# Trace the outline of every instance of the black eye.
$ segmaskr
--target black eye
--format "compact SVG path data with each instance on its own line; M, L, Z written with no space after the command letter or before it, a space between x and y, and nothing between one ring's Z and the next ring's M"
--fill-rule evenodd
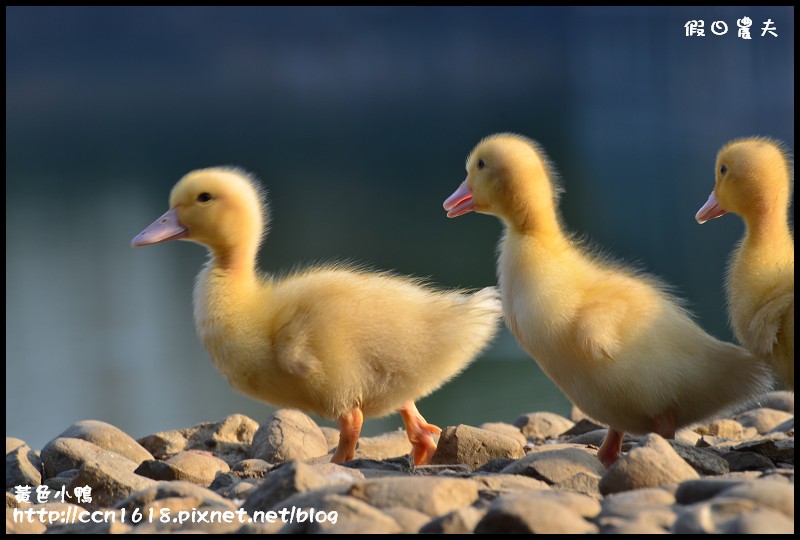
M727 171L727 167L725 165L721 165L720 170L720 174L724 175Z
M207 192L201 192L197 197L197 201L204 203L209 201L213 198L211 194Z
M479 159L477 165L477 166L479 170L484 168L485 166L485 164L483 160L481 159Z

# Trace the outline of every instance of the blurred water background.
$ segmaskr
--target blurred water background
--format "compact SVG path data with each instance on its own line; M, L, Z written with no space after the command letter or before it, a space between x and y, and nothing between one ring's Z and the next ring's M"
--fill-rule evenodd
M706 330L729 340L722 285L725 260L743 230L739 218L727 217L699 227L692 218L712 188L716 150L731 138L759 134L780 138L794 149L794 7L567 8L420 8L6 7L6 432L38 448L73 422L91 418L109 421L136 437L241 413L263 421L272 409L236 393L216 371L194 333L191 308L192 282L206 256L197 244L175 243L133 250L129 240L166 210L169 189L186 171L230 163L253 171L268 186L273 211L271 232L259 260L272 273L317 261L348 259L423 277L443 286L480 287L495 283L494 251L502 227L496 219L475 214L447 221L440 203L463 181L466 154L483 136L500 131L516 131L543 143L567 187L561 208L568 226L616 255L664 278L690 305ZM568 415L569 403L506 332L466 372L418 405L428 420L439 425L513 420L520 413L546 409ZM398 415L366 422L364 434L375 434L402 425ZM704 19L705 37L686 37L684 25L689 19ZM752 40L738 39L736 20L750 17ZM730 27L726 35L712 35L711 23L720 19ZM779 36L760 35L769 18Z

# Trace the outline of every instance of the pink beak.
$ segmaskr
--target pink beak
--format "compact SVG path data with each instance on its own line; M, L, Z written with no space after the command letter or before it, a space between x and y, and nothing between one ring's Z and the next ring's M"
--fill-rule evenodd
M712 191L707 201L697 212L695 218L698 223L702 224L709 220L717 218L725 214L727 212L720 205L714 192Z
M167 212L136 236L131 243L131 247L139 247L188 237L188 230L179 222L177 214L177 208L173 208Z
M443 206L447 213L447 218L453 218L474 211L475 205L472 197L472 193L465 179L453 194L444 201Z

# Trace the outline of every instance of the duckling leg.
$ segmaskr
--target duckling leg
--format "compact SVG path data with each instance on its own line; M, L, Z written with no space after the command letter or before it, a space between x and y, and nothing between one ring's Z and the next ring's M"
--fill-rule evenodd
M620 455L624 433L609 427L607 434L598 450L597 457L606 468L610 467L616 462Z
M434 425L428 423L419 412L413 401L408 401L403 404L399 410L404 423L408 438L412 445L412 454L414 459L415 465L423 465L429 463L437 447L432 435L441 433L441 429Z
M665 438L670 439L674 439L676 430L676 421L674 412L670 411L659 415L655 417L653 431Z
M357 406L353 410L339 418L338 422L340 430L340 434L338 447L331 460L334 463L341 463L352 460L355 455L356 444L359 438L363 422L363 413Z

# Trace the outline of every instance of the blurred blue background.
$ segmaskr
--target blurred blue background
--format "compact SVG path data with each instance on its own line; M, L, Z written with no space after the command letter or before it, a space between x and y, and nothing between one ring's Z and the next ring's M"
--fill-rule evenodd
M760 134L780 138L794 149L794 11L792 7L570 8L234 8L188 7L88 8L10 7L6 9L6 355L7 432L38 448L73 422L90 417L111 422L136 437L241 412L263 422L271 408L236 393L216 371L193 331L190 290L206 254L197 244L181 243L131 250L130 239L167 209L168 190L189 169L234 164L256 173L270 190L273 226L259 260L271 272L321 260L348 259L431 279L441 286L480 287L495 283L494 251L502 228L496 219L475 214L447 221L440 203L463 181L465 156L482 137L498 131L516 131L543 143L567 187L561 207L568 226L612 253L664 278L687 300L706 330L729 340L722 285L726 259L743 229L739 218L729 216L700 227L692 218L712 188L715 153L730 138ZM520 413L546 409L568 415L569 403L506 332L466 372L419 405L428 420L439 425L513 420ZM365 423L366 435L402 425L398 415ZM706 37L685 37L684 24L691 19L704 19ZM752 18L751 41L736 38L736 19ZM730 26L725 36L711 35L710 24L720 19ZM765 20L772 19L779 37L760 35Z

